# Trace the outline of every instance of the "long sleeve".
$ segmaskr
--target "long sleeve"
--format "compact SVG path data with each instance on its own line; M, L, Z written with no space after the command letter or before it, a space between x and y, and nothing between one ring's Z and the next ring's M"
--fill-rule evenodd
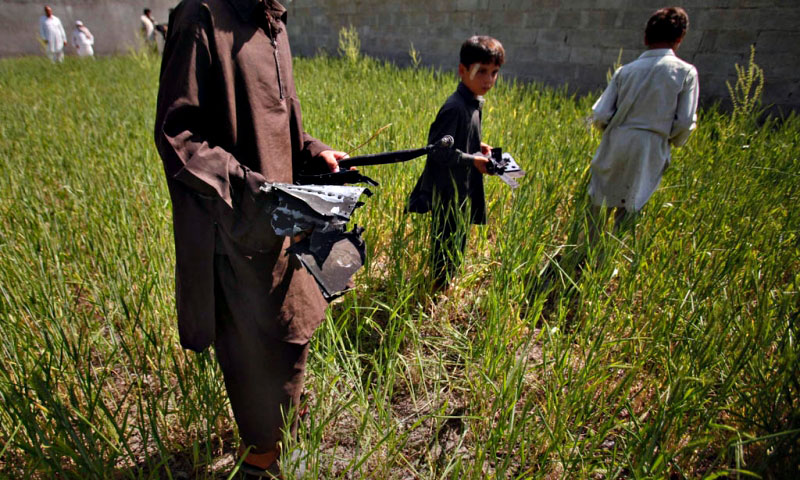
M686 144L691 133L696 127L697 116L696 111L698 103L699 93L698 75L696 69L692 68L689 72L684 82L684 87L678 97L676 113L670 134L670 144L678 148Z
M291 104L291 116L290 121L292 128L292 138L299 138L299 144L296 152L296 157L293 156L293 175L312 175L328 173L330 170L324 159L318 155L323 151L332 149L331 147L307 133L303 130L302 113L299 101L295 98L296 94L292 91L290 100Z
M47 35L45 22L44 17L40 17L39 25L39 29L40 37L42 40L46 41L48 40Z
M303 145L302 152L312 159L318 158L318 162L324 163L324 160L318 157L321 152L326 150L330 150L333 148L307 133L303 131Z
M60 33L61 38L65 44L67 41L67 36L63 27L62 23L59 20L58 24L58 28Z
M181 182L193 190L204 195L218 197L231 207L230 181L232 176L240 176L245 174L239 164L229 152L209 141L210 130L213 119L207 118L208 114L203 102L210 94L208 73L212 62L204 19L198 18L193 21L184 21L171 33L163 55L155 132L155 141L164 163L165 172L168 176Z
M612 77L602 95L595 103L592 108L592 124L602 132L610 122L617 110L618 89L617 86L619 68Z

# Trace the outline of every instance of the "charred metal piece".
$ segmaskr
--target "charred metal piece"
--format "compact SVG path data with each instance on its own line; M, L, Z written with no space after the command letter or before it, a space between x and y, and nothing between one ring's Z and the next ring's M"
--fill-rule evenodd
M520 184L514 179L524 176L525 172L516 162L510 154L503 152L501 148L492 148L487 167L487 173L498 177L513 189L517 188ZM456 150L462 161L472 162L478 156L484 157L481 153L469 154Z
M365 243L361 236L363 229L357 226L346 232L346 226L355 209L363 205L359 200L362 194L372 195L368 188L349 186L345 183L364 183L378 185L375 181L349 168L358 166L388 164L404 162L441 149L452 149L454 142L452 136L445 136L437 142L420 149L395 151L349 158L338 161L342 171L320 175L301 176L297 179L300 185L276 183L266 183L260 189L268 194L272 215L271 225L277 235L302 238L287 249L287 253L295 255L314 278L326 300L331 301L352 288L351 277L363 266L365 259ZM493 149L489 168L491 173L498 176L514 189L519 185L512 179L525 175L511 156L503 153L501 149ZM465 161L474 160L475 156L454 150Z
M349 232L335 230L323 233L313 233L299 242L292 245L287 251L296 255L304 266L315 279L325 299L330 302L345 293L352 288L352 276L363 266L365 259L365 243L361 235L364 229L357 226Z
M490 174L499 176L501 180L514 189L520 185L513 179L523 177L525 173L510 154L503 152L501 148L493 148L491 151L491 161L486 171Z
M272 207L272 225L277 235L293 237L302 233L312 231L322 233L335 230L343 231L353 211L364 204L358 200L363 193L370 197L373 193L364 187L329 185L325 186L315 185L298 185L274 183L261 186L261 190L271 195Z
M355 209L363 205L359 200L362 195L372 196L371 192L365 187L330 185L296 185L276 183L267 183L260 187L268 196L272 214L271 224L277 236L304 237L287 249L287 253L295 255L314 278L326 300L331 301L351 288L351 278L363 265L365 257L365 245L361 235L364 229L357 227L348 232L345 227Z

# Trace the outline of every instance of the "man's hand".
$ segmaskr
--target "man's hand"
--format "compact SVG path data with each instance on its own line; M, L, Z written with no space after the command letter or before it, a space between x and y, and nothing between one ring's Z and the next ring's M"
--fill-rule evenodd
M485 156L489 157L491 154L492 147L489 145L485 143L481 142L480 147L481 153Z
M261 174L252 170L246 169L244 172L244 177L247 189L247 193L249 193L252 198L261 198L265 195L260 189L267 181L265 177Z
M478 156L476 155L473 160L473 164L480 173L484 175L488 175L487 166L489 162L489 158L485 157ZM482 147L483 150L483 144Z
M338 172L339 170L338 161L348 157L347 153L345 152L330 150L325 150L318 155L324 159L331 172Z

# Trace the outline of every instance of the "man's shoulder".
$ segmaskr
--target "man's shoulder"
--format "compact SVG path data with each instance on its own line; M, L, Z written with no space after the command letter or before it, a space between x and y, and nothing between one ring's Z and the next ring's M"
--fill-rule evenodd
M229 0L183 0L175 9L174 15L178 18L186 19L190 21L197 19L210 14L212 16L221 12L232 12L233 8Z
M182 0L176 9L179 8L188 11L209 10L228 9L232 7L230 0Z

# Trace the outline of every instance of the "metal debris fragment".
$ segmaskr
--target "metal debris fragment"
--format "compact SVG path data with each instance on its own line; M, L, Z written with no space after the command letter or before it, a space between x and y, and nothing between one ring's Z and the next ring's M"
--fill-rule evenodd
M345 183L366 183L370 185L378 185L375 181L349 168L353 167L404 162L437 150L453 148L453 137L445 136L437 142L424 148L381 153L343 159L339 163L342 170L332 173L297 177L299 185L279 183L266 183L260 188L269 196L269 210L272 216L271 224L276 234L297 240L286 252L296 256L315 279L325 299L331 301L352 288L352 276L363 266L365 259L365 244L361 235L364 229L357 226L346 232L346 227L355 209L363 205L359 198L365 194L370 197L373 193L365 187L346 186ZM498 148L493 149L488 168L489 173L496 175L513 188L519 186L514 179L523 176L524 172L510 155ZM469 160L475 156L454 150L463 159Z
M277 235L302 238L291 246L286 252L296 256L315 279L325 299L330 302L351 288L351 278L363 265L365 257L365 245L361 235L363 228L356 227L348 233L346 226L354 210L364 204L359 200L362 194L373 195L368 189L363 187L332 185L296 185L276 183L267 183L260 188L268 194L272 213L271 225Z
M315 279L324 297L329 302L345 293L353 287L351 277L363 266L365 259L365 243L361 235L364 229L357 226L349 232L337 231L315 234L313 233L289 248L287 252L295 254L308 271Z
M261 187L261 190L271 195L272 203L272 225L277 235L293 237L302 233L312 231L320 233L344 229L353 211L364 203L358 201L363 193L370 197L373 193L364 187L329 185L297 185L277 183L267 183Z

